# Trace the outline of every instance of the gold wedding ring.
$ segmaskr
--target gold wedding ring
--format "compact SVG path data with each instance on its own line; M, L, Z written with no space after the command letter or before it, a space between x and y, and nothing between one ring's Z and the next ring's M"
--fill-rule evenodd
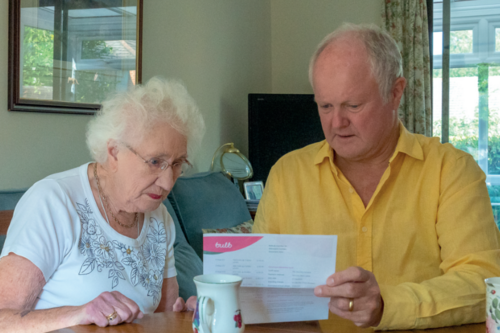
M348 311L352 312L353 310L354 305L354 301L355 300L351 299L349 301Z
M109 322L113 321L117 316L117 312L115 310L114 312L107 316L106 317L108 321Z

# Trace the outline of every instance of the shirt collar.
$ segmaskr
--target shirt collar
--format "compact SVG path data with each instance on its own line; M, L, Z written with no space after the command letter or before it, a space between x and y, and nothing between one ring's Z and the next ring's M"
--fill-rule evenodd
M399 123L400 129L400 134L396 148L394 153L389 162L390 164L400 152L409 155L409 156L419 160L423 160L423 151L421 146L416 137L407 130L401 122ZM334 161L333 157L334 153L332 148L331 148L326 140L325 140L316 155L314 161L315 165L321 164L325 159L329 160L333 170L337 175L337 169L334 165L333 161Z
M400 152L419 160L423 160L424 158L423 152L422 148L415 135L409 132L400 121L400 134L396 148L394 153L389 162L390 164Z
M322 164L325 159L329 160L332 169L336 176L338 176L338 171L333 162L334 161L333 154L334 154L333 150L330 146L326 140L324 140L321 146L314 159L314 164L317 165Z

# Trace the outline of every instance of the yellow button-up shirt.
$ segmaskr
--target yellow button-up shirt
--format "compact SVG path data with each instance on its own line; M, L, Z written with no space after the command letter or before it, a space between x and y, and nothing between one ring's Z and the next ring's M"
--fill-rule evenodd
M281 158L271 170L257 213L253 233L338 235L336 272L352 266L359 266L374 273L380 287L384 305L383 317L377 329L402 329L446 326L485 321L485 277L500 276L500 235L494 221L484 174L470 155L447 144L441 144L438 139L409 133L401 124L400 136L394 153L370 201L366 207L355 190L334 163L333 151L325 140L290 153Z

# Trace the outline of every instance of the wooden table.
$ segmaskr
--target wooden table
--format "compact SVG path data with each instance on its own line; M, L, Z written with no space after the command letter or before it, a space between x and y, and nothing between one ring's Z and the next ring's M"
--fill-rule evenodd
M147 315L143 318L131 324L125 324L103 328L98 327L94 325L84 326L77 326L54 331L58 333L85 333L89 332L96 333L155 333L159 332L164 333L188 333L192 332L191 324L192 312L184 313L177 313L170 312L166 313L159 313L151 315ZM247 325L244 333L265 332L275 332L279 333L290 332L294 333L301 332L363 333L374 331L371 329L365 329L359 328L350 322L339 318L335 323L335 326L326 328L322 330L317 322L308 322L286 323L269 324ZM485 333L485 323L480 324L476 324L452 327L428 330L396 331L389 331L396 333L416 332L439 333Z

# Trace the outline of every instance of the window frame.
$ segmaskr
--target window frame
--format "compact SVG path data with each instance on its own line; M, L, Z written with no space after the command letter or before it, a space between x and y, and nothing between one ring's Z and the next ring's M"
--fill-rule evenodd
M20 83L22 79L22 75L20 70L21 62L21 48L22 42L21 38L25 24L21 19L21 0L9 0L9 28L8 63L8 110L16 112L32 112L92 115L101 108L101 104L55 101L30 99L20 98L21 90ZM142 41L143 9L143 0L137 0L136 45L135 74L135 82L142 83ZM107 0L106 3L113 4L122 4L123 0ZM47 2L42 0L40 3ZM59 0L51 0L55 2Z
M464 2L457 2L453 3L452 20L450 27L450 31L465 30L473 30L473 54L450 54L450 69L477 66L481 63L496 63L500 64L500 50L495 52L495 29L500 27L500 8L495 0L483 1L483 4L470 9L470 3ZM478 159L478 163L486 174L486 182L491 185L500 185L500 175L493 175L488 173L488 152L486 155L479 153ZM443 17L442 4L434 3L434 9L433 32L442 32ZM442 69L442 55L433 55L433 69ZM478 145L488 146L488 132L484 137L480 126L479 130ZM482 138L486 138L486 142L483 142Z

